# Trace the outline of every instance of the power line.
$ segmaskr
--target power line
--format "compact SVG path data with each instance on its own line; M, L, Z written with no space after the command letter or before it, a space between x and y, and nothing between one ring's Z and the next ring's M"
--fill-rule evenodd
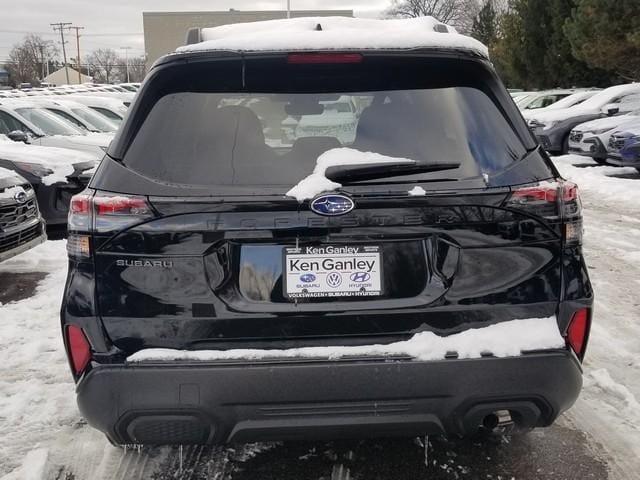
M50 24L54 31L59 31L61 36L61 40L63 52L63 56L66 79L67 84L69 84L69 74L67 64L66 50L64 36L64 31L66 27L72 24L71 22L59 22Z

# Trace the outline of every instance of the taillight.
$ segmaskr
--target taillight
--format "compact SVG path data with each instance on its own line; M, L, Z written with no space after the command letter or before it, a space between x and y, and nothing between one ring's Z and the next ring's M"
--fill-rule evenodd
M91 347L84 333L80 327L73 325L68 325L66 329L67 350L73 372L77 376L84 372L88 365L91 359Z
M585 308L575 312L572 317L567 330L566 339L568 344L581 361L583 359L586 349L588 337L590 329L589 309Z
M577 185L571 182L561 181L546 181L535 184L514 189L505 206L516 208L546 219L552 222L557 221L562 225L565 242L577 244L581 242L582 234L581 202Z
M358 53L297 53L288 55L288 64L348 64L361 63L363 60L363 56Z

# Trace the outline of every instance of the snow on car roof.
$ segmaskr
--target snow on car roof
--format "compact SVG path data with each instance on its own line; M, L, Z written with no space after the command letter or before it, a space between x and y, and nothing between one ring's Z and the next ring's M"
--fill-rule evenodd
M242 23L201 29L201 42L177 48L177 52L214 51L238 51L242 52L275 51L361 50L440 48L470 51L488 59L488 48L477 40L460 34L452 27L443 24L433 17L423 17L407 19L372 19L341 17L305 17L303 18L287 19Z

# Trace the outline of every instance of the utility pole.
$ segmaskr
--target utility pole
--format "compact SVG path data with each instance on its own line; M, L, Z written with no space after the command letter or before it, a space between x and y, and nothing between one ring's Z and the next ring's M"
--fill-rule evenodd
M291 1L289 0L287 0L287 17L288 19L291 18Z
M128 84L130 81L129 71L128 56L128 51L133 47L128 46L124 46L119 48L125 51L125 60L126 76L126 80Z
M44 45L39 43L38 48L40 52L41 60L41 81L44 81L45 75L45 64L44 49Z
M53 23L49 25L53 28L54 32L59 31L61 36L61 40L63 53L63 58L66 77L66 83L69 84L69 75L67 63L66 50L64 36L64 29L68 26L72 24L71 22L59 22L57 23Z
M74 29L76 33L77 53L77 58L76 56L77 61L78 77L78 84L82 84L81 75L80 44L80 36L79 31L84 29L84 27L75 26L71 26L67 28L70 30Z

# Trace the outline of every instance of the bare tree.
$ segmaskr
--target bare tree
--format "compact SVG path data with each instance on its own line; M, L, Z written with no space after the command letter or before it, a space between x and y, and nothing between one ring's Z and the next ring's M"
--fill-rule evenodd
M38 85L47 73L47 67L51 59L57 55L57 50L52 41L46 41L37 35L31 34L26 36L21 43L14 45L8 56L7 68L14 83L20 83L24 82Z
M127 67L127 63L128 61L129 79L132 82L141 82L144 78L146 74L146 58L143 56L137 56L139 57L119 58L120 69L119 76L122 82L125 82L127 77L126 73Z
M390 17L409 18L428 16L432 16L444 23L450 24L458 29L462 32L467 32L471 29L473 22L479 11L480 7L477 0L393 0L391 5L386 12L386 16Z
M115 51L112 49L98 49L90 54L87 58L87 63L90 67L91 72L94 80L100 83L109 83L115 80L115 76L118 72L120 66L122 62Z

